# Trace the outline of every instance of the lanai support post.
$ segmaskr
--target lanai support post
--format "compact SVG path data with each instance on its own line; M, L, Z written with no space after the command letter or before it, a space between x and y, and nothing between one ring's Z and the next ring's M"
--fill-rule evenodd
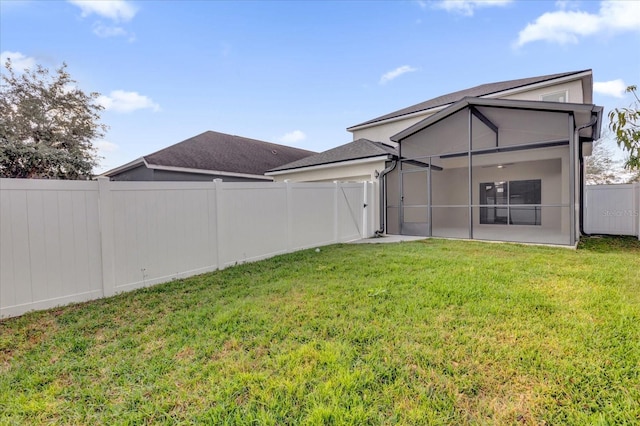
M471 107L469 107L468 112L468 215L469 219L468 226L469 239L473 239L473 228L472 193L472 160L471 156L472 144L472 133L473 111Z
M575 196L576 188L576 178L575 173L576 169L575 160L576 155L575 144L575 131L574 114L568 114L568 127L569 149L569 173L570 177L569 182L569 195L570 199L569 206L570 210L569 227L570 236L569 245L575 245L576 241L576 232L575 228L576 210Z

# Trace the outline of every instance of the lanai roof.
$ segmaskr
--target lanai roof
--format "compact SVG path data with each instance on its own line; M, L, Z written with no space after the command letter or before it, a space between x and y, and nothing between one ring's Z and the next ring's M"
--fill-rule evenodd
M392 146L362 138L357 140L299 160L271 169L269 172L275 172L334 163L383 156L397 156L397 150Z

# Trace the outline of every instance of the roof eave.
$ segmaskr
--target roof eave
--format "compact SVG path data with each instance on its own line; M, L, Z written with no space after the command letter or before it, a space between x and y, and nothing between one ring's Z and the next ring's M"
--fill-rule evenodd
M384 161L392 159L397 156L390 154L379 155L348 160L336 161L325 163L307 166L289 168L285 169L273 170L266 172L265 175L270 176L275 176L295 172L303 172L336 167L341 166L347 166L359 164L365 164L371 162Z
M480 96L479 98L494 98L502 96L507 96L552 85L574 80L581 79L592 80L592 70L586 70L566 76L517 87L501 91L491 93ZM346 130L350 132L364 129L382 124L386 124L422 115L430 115L447 108L456 102L439 105L434 107L375 121L366 122L353 126L347 128ZM583 85L583 98L585 102L590 104L593 98L588 96L590 92L585 86L593 87L590 84Z
M107 171L99 175L99 177L111 177L115 175L119 174L137 167L141 165L145 165L145 167L149 167L144 157L140 157L132 161L123 165Z
M216 175L234 177L256 179L268 181L274 180L264 175L243 173L232 172L217 170L210 170L190 168L170 166L159 165L151 164L147 164L147 167L151 169L158 170L188 173L210 175Z

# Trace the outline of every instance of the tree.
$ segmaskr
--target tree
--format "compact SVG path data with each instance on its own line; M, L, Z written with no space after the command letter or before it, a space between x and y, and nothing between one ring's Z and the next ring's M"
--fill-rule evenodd
M634 175L633 173L629 179L628 179L627 183L640 183L640 169L636 170L635 169Z
M622 172L618 161L614 160L611 148L606 145L606 139L602 138L593 142L592 155L585 158L585 162L586 166L585 175L586 184L593 185L619 183Z
M620 147L628 151L629 155L625 162L625 168L633 170L640 170L640 100L636 92L638 86L632 85L626 88L626 92L630 93L634 96L635 100L629 108L617 108L609 112L608 116L610 121L609 127L613 132Z
M90 177L99 159L92 143L94 139L102 137L108 127L99 122L102 107L96 103L99 93L87 94L78 88L66 69L66 63L57 69L54 75L50 75L47 69L39 65L33 70L27 70L19 75L13 70L10 58L5 62L6 74L1 74L0 99L0 177L23 178L85 179Z

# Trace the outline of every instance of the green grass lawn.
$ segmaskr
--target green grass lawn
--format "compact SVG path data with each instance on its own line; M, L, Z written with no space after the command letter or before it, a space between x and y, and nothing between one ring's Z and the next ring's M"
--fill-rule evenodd
M636 239L587 239L578 250L460 241L430 240L408 243L368 245L338 245L299 252L93 302L30 314L0 322L0 424L97 424L199 423L216 424L636 424L640 423L640 245Z

